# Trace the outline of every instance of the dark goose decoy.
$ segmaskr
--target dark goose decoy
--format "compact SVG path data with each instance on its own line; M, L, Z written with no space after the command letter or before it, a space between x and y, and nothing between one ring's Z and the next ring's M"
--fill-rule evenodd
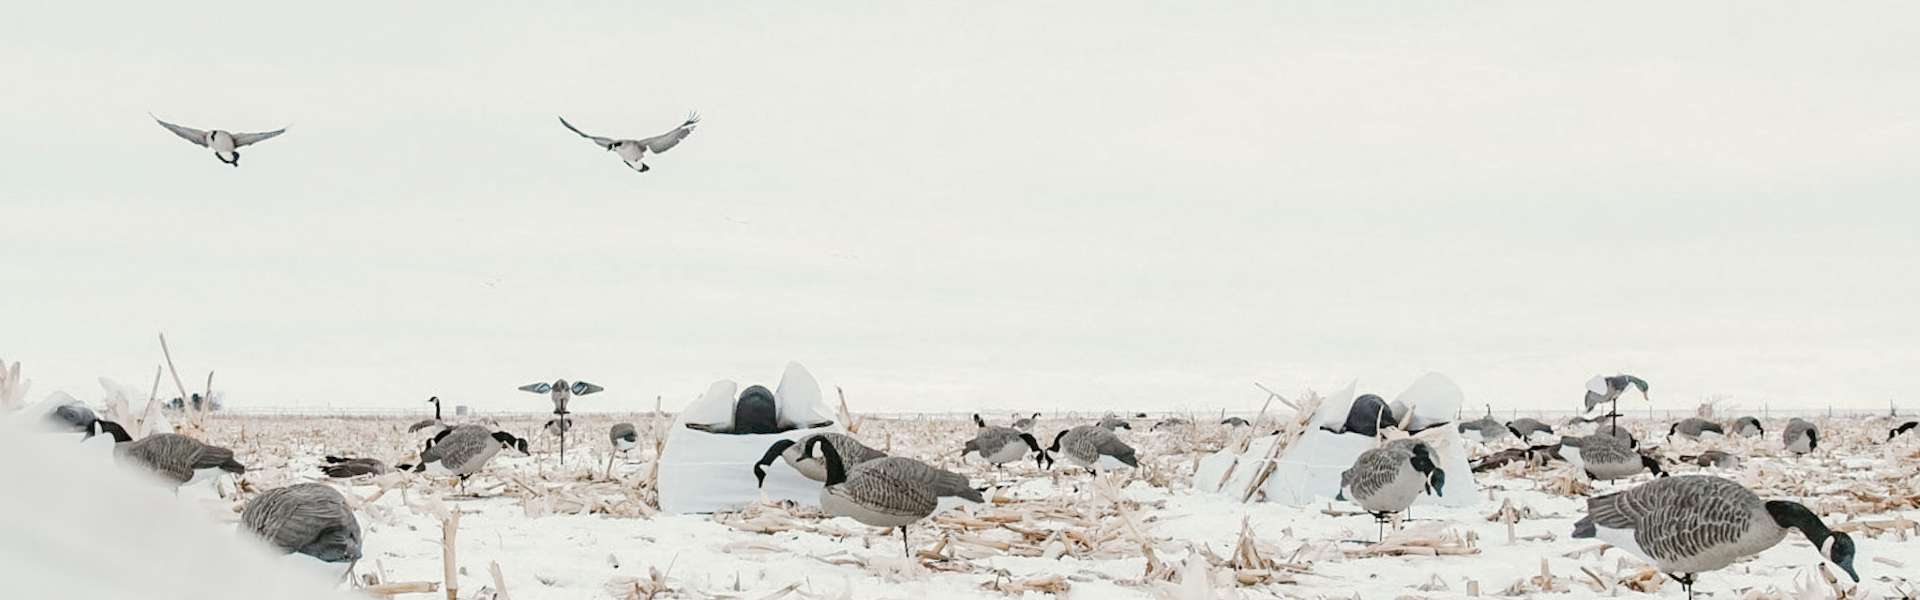
M903 542L903 551L910 555L908 526L929 516L938 508L938 498L951 496L974 502L985 502L983 495L971 487L966 477L905 457L884 457L847 468L837 449L822 436L809 438L803 452L810 455L817 450L825 462L826 478L820 497L821 508L827 513L852 518L871 527L899 527Z
M987 426L978 429L975 437L965 443L961 455L963 459L969 453L976 453L985 460L996 467L1006 463L1023 459L1029 451L1035 452L1036 468L1044 468L1043 463L1050 463L1051 459L1032 434L1011 427Z
M1030 416L1017 419L1012 422L1011 426L1016 429L1023 431L1031 431L1042 413L1035 412Z
M1108 414L1099 421L1098 426L1111 431L1123 428L1131 431L1131 425L1127 420L1111 414Z
M401 465L415 472L425 472L435 475L450 475L458 477L462 488L466 479L481 469L488 461L505 448L515 449L524 455L530 454L527 442L504 431L491 431L480 425L463 425L444 431L437 443L420 454L420 463L411 466Z
M1697 455L1680 457L1682 462L1692 462L1702 467L1726 469L1736 469L1740 467L1742 461L1738 456L1719 450L1709 450Z
M222 130L202 130L176 125L154 117L159 124L181 138L212 150L216 159L231 166L237 167L240 154L237 149L277 136L285 132L285 128L267 132L251 133L234 133Z
M543 429L548 435L557 436L570 431L573 425L573 421L569 418L562 417L560 418L550 419L543 424Z
M1796 454L1807 454L1817 449L1819 441L1819 433L1817 428L1813 423L1797 417L1789 421L1784 430L1783 441L1785 448L1789 451Z
M1477 420L1461 422L1457 426L1458 431L1465 437L1483 442L1491 442L1500 440L1511 433L1505 424L1494 418L1489 407L1486 415Z
M1690 439L1698 439L1703 434L1709 432L1724 435L1725 432L1721 425L1712 421L1697 417L1691 417L1675 423L1670 427L1668 438L1678 435Z
M324 457L325 464L319 465L319 470L328 476L334 478L349 478L365 475L380 475L390 472L388 466L379 459L343 457L329 455Z
M1052 445L1045 450L1052 456L1065 456L1071 463L1098 475L1098 469L1130 468L1138 467L1137 457L1134 449L1123 442L1111 430L1098 426L1083 425L1057 433Z
M1739 435L1745 437L1759 437L1765 434L1764 428L1761 423L1757 418L1750 416L1743 416L1733 420L1729 426L1735 435Z
M1899 426L1889 430L1888 441L1892 441L1896 437L1902 434L1912 431L1917 427L1920 427L1920 421L1909 421Z
M1186 419L1177 417L1169 417L1159 421L1150 427L1150 431L1170 431L1190 426L1191 422Z
M1376 394L1365 394L1356 398L1350 408L1341 429L1334 433L1353 433L1372 437L1377 436L1380 428L1387 427L1395 427L1399 420L1386 401Z
M343 573L362 557L361 528L342 494L330 486L318 483L301 483L271 490L248 502L241 516L243 527L283 552L303 554L324 562L341 564Z
M1567 452L1566 448L1573 448L1575 459L1590 479L1609 481L1629 478L1642 472L1649 472L1660 478L1667 475L1656 459L1636 452L1637 443L1631 440L1602 434L1597 434L1584 437L1563 439L1563 453Z
M850 435L836 432L822 432L801 437L798 441L784 439L772 443L759 462L754 465L753 470L759 485L764 488L765 468L773 463L776 458L782 459L793 469L809 479L824 482L828 479L824 461L809 450L806 444L817 438L834 447L846 467L851 468L869 461L887 457L885 453L865 445Z
M433 396L427 401L434 405L434 414L433 418L419 421L409 426L408 432L411 433L426 429L441 429L447 427L442 419L441 402L437 396Z
M616 451L628 451L637 445L638 439L637 431L633 423L623 423L612 425L609 434L611 444Z
M1249 426L1252 424L1247 420L1237 416L1222 420L1219 424L1231 427L1242 427Z
M1639 390L1643 397L1651 401L1648 395L1649 385L1644 379L1631 375L1622 374L1608 377L1597 377L1589 382L1584 399L1585 411L1589 412L1599 405L1616 401L1630 386Z
M184 435L160 432L138 440L115 444L114 451L117 457L142 465L173 483L175 487L211 480L227 473L242 474L247 469L234 458L234 453L228 449L204 443ZM126 435L123 428L114 434L116 440Z
M1421 493L1441 494L1444 487L1444 471L1435 466L1429 445L1415 440L1398 440L1394 443L1363 452L1350 468L1341 473L1340 499L1350 499L1374 516L1380 528L1380 536L1384 538L1384 526L1392 514L1407 510Z
M1535 434L1540 433L1551 435L1555 433L1552 427L1536 419L1523 417L1515 419L1507 424L1507 430L1523 441Z
M1742 558L1762 552L1781 542L1788 529L1799 529L1822 555L1859 582L1853 563L1855 545L1847 533L1833 532L1811 511L1799 503L1779 500L1765 501L1741 485L1719 477L1690 475L1660 479L1620 492L1588 499L1588 515L1575 524L1573 538L1596 538L1640 558L1683 585L1690 598L1697 574L1721 569Z
M48 423L57 431L62 432L81 433L91 438L94 430L94 423L99 420L95 412L81 404L62 404L47 414Z
M673 148L691 133L699 122L700 118L697 113L692 113L682 124L665 133L644 139L619 139L590 135L573 126L562 117L560 121L567 129L605 149L616 153L626 165L638 172L644 173L652 168L643 162L647 154L661 154Z

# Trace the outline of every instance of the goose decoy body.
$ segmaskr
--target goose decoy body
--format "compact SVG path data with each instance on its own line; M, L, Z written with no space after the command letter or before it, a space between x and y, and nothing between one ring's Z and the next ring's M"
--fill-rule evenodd
M1799 503L1779 500L1765 501L1740 484L1714 476L1688 475L1660 479L1620 492L1588 499L1588 515L1576 522L1572 537L1599 539L1654 566L1684 586L1690 598L1697 574L1721 569L1742 558L1762 552L1781 542L1789 529L1799 529L1822 555L1859 582L1853 563L1855 545L1847 533L1833 532L1811 511Z
M1724 435L1725 431L1721 425L1712 421L1697 417L1691 417L1675 423L1670 428L1668 438L1677 435L1690 439L1697 439L1707 432Z
M1219 422L1221 425L1225 425L1231 427L1240 427L1249 426L1252 424L1247 420L1238 416L1225 419Z
M285 132L285 128L267 132L249 133L235 133L222 130L202 130L173 124L154 117L159 124L176 135L188 141L213 150L216 159L237 168L240 155L238 148L250 145L279 135Z
M1760 421L1756 418L1751 416L1744 416L1734 419L1728 427L1732 430L1735 435L1739 435L1745 437L1759 437L1765 434L1764 428Z
M1490 414L1477 420L1462 422L1457 425L1458 431L1465 437L1484 442L1491 442L1499 440L1512 433L1505 424L1495 419Z
M1373 394L1364 394L1354 399L1340 430L1334 433L1353 433L1372 437L1377 436L1380 428L1395 426L1399 421L1389 404L1380 396Z
M408 428L408 432L412 433L428 429L444 429L446 426L442 418L441 405L440 399L436 396L429 398L428 402L434 404L434 416L430 419L425 419L414 423Z
M1597 434L1563 441L1563 453L1566 446L1574 448L1577 462L1590 479L1610 481L1629 478L1642 472L1651 472L1657 477L1667 476L1657 459L1636 452L1638 442L1613 436Z
M628 451L637 445L638 439L637 431L633 423L622 423L614 424L609 430L610 442L616 451Z
M1445 473L1434 464L1430 446L1415 440L1396 440L1403 443L1392 443L1363 452L1348 470L1341 472L1340 499L1350 499L1374 516L1384 538L1384 525L1392 514L1406 511L1421 493L1443 494Z
M542 382L525 385L516 389L532 393L549 394L554 406L554 413L561 415L569 414L568 404L573 397L587 395L604 391L603 387L583 381L569 382L563 378L550 383Z
M1174 417L1170 417L1157 422L1150 427L1150 431L1168 431L1191 425L1191 422L1183 418Z
M1064 456L1073 464L1097 474L1099 469L1128 468L1138 467L1137 457L1134 449L1123 442L1111 430L1098 426L1083 425L1059 432L1046 452L1051 456Z
M342 494L329 485L317 483L302 483L270 490L248 502L240 517L243 527L283 552L303 554L324 562L343 564L343 570L362 557L361 528Z
M1030 416L1016 419L1012 422L1011 426L1022 431L1031 431L1042 413L1035 412Z
M867 461L851 467L845 465L837 449L821 435L807 439L802 453L810 455L817 451L824 463L826 478L820 497L821 508L830 514L852 518L868 526L900 528L904 552L910 554L907 527L933 514L941 497L956 497L973 502L986 501L980 491L973 489L965 476L933 467L917 460L901 457L885 457Z
M1632 375L1622 374L1614 376L1597 377L1589 381L1584 399L1585 411L1589 412L1599 405L1616 401L1629 387L1637 388L1645 399L1651 400L1648 395L1649 385L1645 380Z
M1682 462L1692 462L1702 467L1726 469L1738 469L1742 462L1739 456L1718 450L1708 450L1698 455L1681 457Z
M1545 423L1536 419L1523 417L1515 419L1507 424L1507 430L1522 440L1526 440L1531 436L1538 433L1542 433L1550 435L1554 434L1553 428Z
M1789 421L1783 431L1783 442L1786 449L1794 454L1807 454L1817 449L1819 442L1819 434L1818 429L1813 423L1797 417Z
M1109 414L1101 418L1098 424L1101 427L1111 431L1124 428L1125 429L1131 430L1131 426L1128 421L1115 415Z
M462 425L450 429L440 435L436 444L420 453L420 462L409 467L413 471L445 476L457 476L463 486L465 480L478 471L503 449L511 448L525 455L531 454L527 441L504 431L490 431L485 427L477 425Z
M81 433L89 437L93 436L94 423L99 420L95 412L82 404L63 404L56 407L47 414L48 423L57 431L62 432Z
M236 460L232 451L226 448L211 445L181 434L159 433L138 440L115 444L114 451L117 457L143 466L173 483L175 487L209 481L227 473L240 474L246 471L245 466ZM115 440L125 433L122 429Z
M328 476L334 478L349 478L364 475L381 475L391 471L384 462L377 459L342 457L329 455L324 457L325 464L319 465L318 469Z
M977 454L989 463L996 466L1023 459L1029 451L1035 452L1036 468L1044 468L1043 463L1050 463L1051 459L1032 434L1011 427L989 426L978 429L974 438L965 442L961 455L963 459L969 453Z
M1888 441L1892 441L1896 437L1902 434L1912 431L1920 426L1920 421L1909 421L1899 426L1889 430Z
M562 434L571 430L573 423L571 418L559 417L561 418L550 419L543 424L543 430L549 435L557 436Z
M807 444L818 437L835 448L845 467L851 468L872 460L887 457L886 453L865 445L852 436L836 432L822 432L801 437L798 441L786 439L775 441L753 468L758 484L763 487L766 475L765 468L773 463L776 458L783 460L793 469L809 479L823 482L827 480L826 466L823 460L809 450Z
M647 154L661 154L674 147L693 132L700 119L698 113L692 113L682 124L665 133L644 139L616 139L588 134L573 126L562 117L560 121L567 129L605 149L616 153L626 165L638 172L644 173L651 168L643 162Z

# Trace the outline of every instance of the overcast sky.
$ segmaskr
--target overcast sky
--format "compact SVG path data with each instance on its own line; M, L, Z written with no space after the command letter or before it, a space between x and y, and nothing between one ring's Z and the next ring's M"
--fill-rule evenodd
M644 409L662 394L674 408L720 377L771 384L786 360L800 360L862 410L1258 408L1257 380L1287 392L1348 382L1389 396L1429 369L1454 376L1474 405L1569 407L1590 375L1626 371L1651 379L1659 403L1680 409L1711 393L1751 406L1877 406L1906 398L1920 369L1920 7L1758 2L1590 7L1484 2L1361 11L1350 4L1100 2L843 3L703 2L657 7L382 3L353 6L66 4L21 8L0 27L0 358L23 361L37 398L56 388L96 401L100 375L145 388L160 357L154 333L166 331L191 388L212 368L234 404L422 407L428 394L482 407L543 406L514 386L564 376L605 385L589 406ZM643 137L668 130L695 109L706 121L644 176L558 125L557 115L602 136ZM230 167L154 125L148 112L184 126L250 131L292 127Z

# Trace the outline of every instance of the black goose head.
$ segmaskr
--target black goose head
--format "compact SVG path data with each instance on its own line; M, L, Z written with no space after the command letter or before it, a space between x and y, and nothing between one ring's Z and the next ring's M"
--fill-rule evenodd
M1414 469L1428 478L1423 491L1438 496L1442 496L1445 483L1445 471L1435 466L1428 448L1424 445L1415 445L1411 447L1412 454L1410 462Z
M1670 428L1669 432L1666 436L1670 438L1677 433L1677 430L1680 423L1674 423Z
M1853 566L1855 551L1854 542L1847 533L1831 531L1818 516L1801 504L1789 501L1774 500L1765 502L1766 509L1777 525L1786 528L1799 529L1826 559L1840 567L1858 583L1859 577Z
M1049 468L1053 462L1047 450L1042 448L1038 443L1036 438L1031 433L1021 433L1019 437L1028 445L1030 449L1037 453L1036 460L1036 468L1044 469Z
M1914 429L1920 425L1920 421L1910 421L1896 428L1891 429L1888 438L1889 442L1899 435L1905 433Z
M764 480L766 476L765 467L769 466L779 457L796 443L792 440L783 439L773 443L759 461L752 466L757 482L757 487L764 487Z
M982 418L978 413L974 413L972 416L973 421L978 428L985 428L986 424Z
M1642 466L1657 477L1666 477L1669 475L1662 468L1659 460L1649 456L1641 455L1640 458Z
M1827 545L1824 549L1824 554L1828 560L1839 566L1857 583L1861 580L1854 567L1855 545L1849 534L1842 532L1835 532L1829 537Z
M529 445L527 441L517 437L506 431L495 431L491 435L497 442L501 444L502 448L516 450L524 455L530 455Z
M826 478L825 485L830 486L838 485L846 481L846 475L844 465L838 451L832 444L826 443L824 436L816 436L807 440L803 448L803 454L809 454L817 447L825 464L826 470Z

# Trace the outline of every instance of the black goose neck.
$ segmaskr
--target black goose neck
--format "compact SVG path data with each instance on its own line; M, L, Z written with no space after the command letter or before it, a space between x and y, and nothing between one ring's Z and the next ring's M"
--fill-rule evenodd
M1800 530L1816 548L1821 548L1832 532L1817 515L1800 503L1788 501L1775 500L1766 502L1767 512L1780 527Z
M826 478L825 485L831 486L846 482L846 475L842 459L836 448L831 444L826 442L825 436L817 436L808 440L805 450L809 450L817 446L826 467Z

